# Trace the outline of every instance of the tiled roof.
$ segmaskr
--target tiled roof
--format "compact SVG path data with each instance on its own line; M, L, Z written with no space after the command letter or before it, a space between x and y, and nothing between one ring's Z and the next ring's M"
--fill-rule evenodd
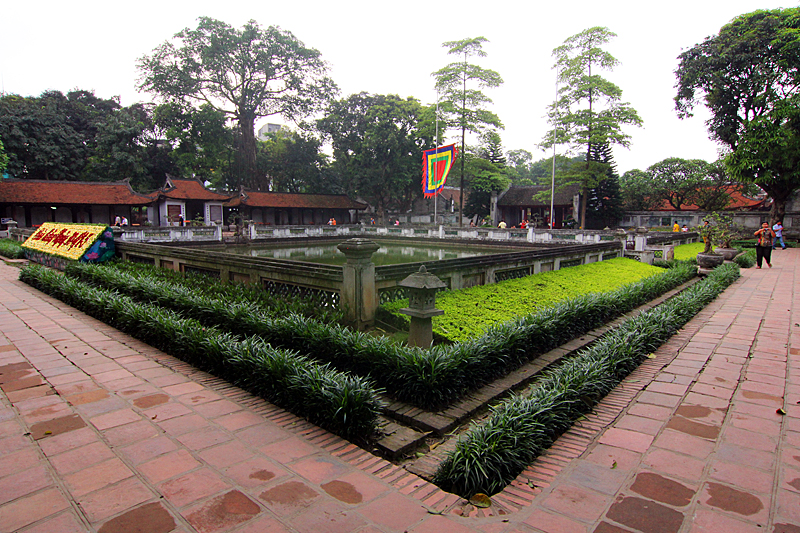
M0 203L60 205L68 204L97 205L145 205L151 203L155 200L155 195L146 195L134 192L128 181L114 182L83 182L61 181L8 179L0 181Z
M522 207L549 206L549 200L545 201L534 199L534 195L542 191L549 191L549 187L539 186L524 186L520 187L512 187L498 198L498 206L518 206ZM574 195L578 193L578 186L572 186L559 191L557 189L554 198L554 205L564 206L572 204Z
M241 206L265 208L297 208L320 209L324 208L331 209L366 209L367 204L355 201L344 195L282 193L268 192L243 191L241 195L227 203L227 207L237 207Z
M167 182L163 188L158 191L159 196L173 199L215 201L226 202L233 196L229 194L221 194L210 190L204 187L200 181L196 179L185 179L168 177Z

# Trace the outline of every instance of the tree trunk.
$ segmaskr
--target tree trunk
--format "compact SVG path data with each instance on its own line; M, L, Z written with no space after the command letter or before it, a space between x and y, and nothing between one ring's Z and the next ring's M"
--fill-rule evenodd
M242 173L241 182L251 189L256 190L260 190L260 182L257 170L256 161L256 145L254 125L254 117L240 116L239 121L239 125L241 137L241 145L237 157L240 162L239 167Z

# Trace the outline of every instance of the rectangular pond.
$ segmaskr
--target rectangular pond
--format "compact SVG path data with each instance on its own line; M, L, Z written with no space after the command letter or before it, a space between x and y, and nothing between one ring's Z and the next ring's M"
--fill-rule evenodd
M518 247L510 247L475 245L456 245L419 243L421 242L405 243L391 241L375 240L380 247L372 257L372 262L377 266L428 261L454 259L521 251ZM254 257L318 263L330 265L344 265L346 261L344 254L337 249L338 242L308 242L303 244L295 243L241 245L225 247L224 252Z

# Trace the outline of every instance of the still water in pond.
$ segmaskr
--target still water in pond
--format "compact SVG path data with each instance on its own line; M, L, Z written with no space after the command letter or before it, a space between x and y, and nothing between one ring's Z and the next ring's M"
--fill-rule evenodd
M381 246L372 257L372 261L376 266L404 263L460 258L511 252L520 250L509 248L477 246L454 247L414 243L413 245L397 243L377 243ZM309 243L301 246L263 247L250 246L246 247L229 247L227 252L259 257L339 265L344 265L346 261L344 254L337 249L337 243L323 243L317 244Z

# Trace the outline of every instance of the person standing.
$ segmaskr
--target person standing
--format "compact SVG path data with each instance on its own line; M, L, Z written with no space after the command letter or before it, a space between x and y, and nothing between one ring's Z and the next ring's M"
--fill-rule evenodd
M674 221L673 230L673 232L680 232L680 226L678 222L679 221Z
M775 238L773 242L772 249L774 250L779 241L782 249L786 250L786 245L783 238L782 232L783 230L782 221L778 220L772 227L775 234Z
M771 268L771 254L775 232L770 227L768 223L764 222L761 229L757 230L754 234L757 239L756 249L757 263L757 268L760 269L762 265L762 260L766 261L767 265Z

